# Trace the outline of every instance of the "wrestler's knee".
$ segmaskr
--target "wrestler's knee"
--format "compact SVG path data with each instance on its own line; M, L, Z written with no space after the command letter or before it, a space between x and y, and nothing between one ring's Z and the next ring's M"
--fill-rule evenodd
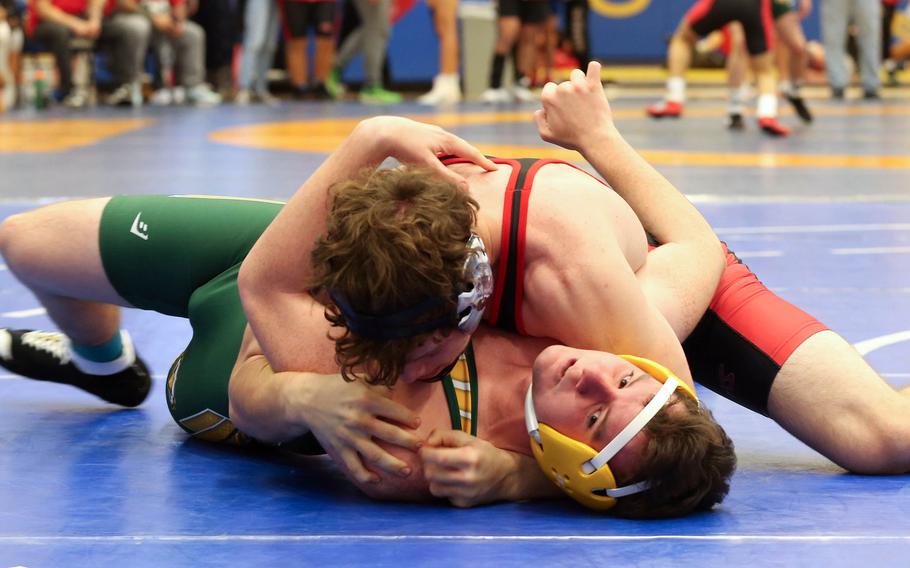
M15 267L28 259L28 250L31 246L32 238L32 231L34 227L32 211L13 215L4 219L0 225L0 253L10 270L15 272Z
M879 412L872 414L868 413L856 422L855 440L850 450L842 459L841 466L854 473L876 475L899 474L910 472L910 416L906 409Z

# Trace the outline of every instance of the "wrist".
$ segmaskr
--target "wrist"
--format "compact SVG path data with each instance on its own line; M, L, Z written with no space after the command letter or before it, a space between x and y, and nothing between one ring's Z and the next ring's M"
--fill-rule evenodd
M384 117L372 117L359 122L347 140L351 143L356 145L356 150L367 163L371 164L375 162L380 163L389 155L387 151L388 145L388 128L384 128Z
M609 123L596 127L580 140L578 149L580 153L585 154L603 148L604 146L622 138L622 135L611 120Z

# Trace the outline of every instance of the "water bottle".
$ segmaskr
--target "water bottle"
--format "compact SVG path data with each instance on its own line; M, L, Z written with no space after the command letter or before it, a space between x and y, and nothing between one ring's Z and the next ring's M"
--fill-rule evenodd
M40 67L35 71L34 82L34 104L36 110L41 110L47 107L48 99L47 87L44 68Z

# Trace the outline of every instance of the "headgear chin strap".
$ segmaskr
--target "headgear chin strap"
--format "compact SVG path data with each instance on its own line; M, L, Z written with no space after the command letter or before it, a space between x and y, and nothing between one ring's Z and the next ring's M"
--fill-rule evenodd
M472 234L467 243L469 250L463 269L464 277L471 287L455 296L456 306L456 313L424 321L417 322L421 317L438 310L446 302L441 298L429 298L413 306L398 311L381 314L369 314L355 310L343 295L330 290L329 295L344 316L347 327L354 333L360 336L376 340L388 340L412 337L438 329L455 325L462 331L469 334L473 333L479 325L487 302L493 293L493 274L483 242L477 234Z
M670 370L650 360L622 354L622 358L632 363L664 384L653 398L623 430L599 452L587 445L563 434L545 424L538 423L532 395L532 384L528 389L525 402L525 421L531 440L532 452L543 472L566 493L581 504L596 510L606 510L614 506L619 498L647 490L650 485L648 480L618 488L608 462L639 433L664 406L677 388L693 399L698 400L692 388L674 375Z

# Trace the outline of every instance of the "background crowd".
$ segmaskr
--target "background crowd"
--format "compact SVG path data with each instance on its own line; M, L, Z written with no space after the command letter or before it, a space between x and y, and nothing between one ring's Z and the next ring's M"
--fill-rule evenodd
M387 57L389 40L406 0L0 0L0 110L23 106L61 105L75 109L94 104L114 105L171 104L216 105L228 100L236 104L274 103L279 99L336 99L349 96L343 73L357 55L363 55L363 80L355 97L367 104L396 103L403 97L389 81ZM576 67L591 58L588 34L589 0L498 0L496 7L496 37L489 61L488 84L480 99L490 103L531 100L536 89L552 77L555 69ZM891 32L895 13L906 8L906 0L816 0L821 15L822 47L815 53L805 41L803 47L810 68L824 67L832 98L841 99L855 72L866 99L879 98L882 77L893 85L910 53L910 43L893 40ZM429 91L416 99L423 104L451 104L462 100L460 37L458 29L458 0L428 0L439 45L438 71ZM796 10L802 19L812 10L811 1L799 0Z

